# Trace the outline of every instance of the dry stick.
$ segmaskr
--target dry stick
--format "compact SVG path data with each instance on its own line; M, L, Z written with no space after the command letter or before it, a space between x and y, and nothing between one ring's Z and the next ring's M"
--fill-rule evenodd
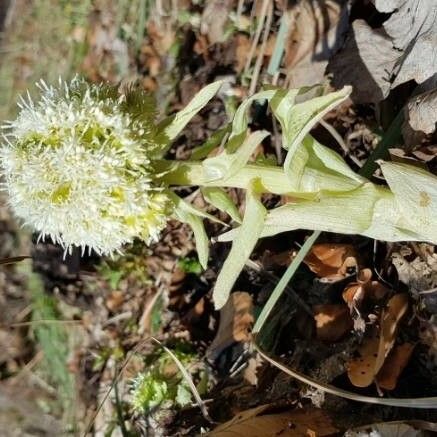
M64 325L71 324L75 325L82 324L84 320L68 320L46 319L42 319L40 320L34 320L26 322L19 322L10 324L2 327L11 328L19 327L30 326L41 324L66 324Z
M273 4L269 3L268 7L267 18L266 24L264 30L261 46L259 49L254 69L252 76L251 83L249 89L249 96L254 94L258 80L259 75L262 65L264 55L266 48L267 42L271 27L273 14Z
M239 28L240 28L240 23L241 17L243 10L244 4L244 0L239 0L236 13L236 27Z
M415 408L436 408L437 404L437 397L421 398L414 398L396 399L372 397L359 395L345 390L339 389L333 386L316 381L297 371L290 369L281 363L274 360L262 350L256 341L256 336L254 333L254 346L258 353L268 362L280 370L304 383L324 392L359 402L364 402L389 406L393 406Z
M264 23L267 11L267 7L268 7L271 0L263 0L260 16L257 27L248 56L245 67L244 72L246 75L250 68L251 63L259 40Z
M360 168L362 167L362 163L354 156L349 153L349 149L345 142L341 136L338 132L332 125L325 121L326 120L320 119L320 123L331 135L337 142L340 146L346 155Z

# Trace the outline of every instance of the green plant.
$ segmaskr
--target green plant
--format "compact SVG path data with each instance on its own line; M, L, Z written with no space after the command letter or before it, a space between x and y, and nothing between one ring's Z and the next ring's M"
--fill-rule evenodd
M183 272L198 275L200 275L202 271L202 267L197 259L185 257L178 260L178 266Z
M137 375L132 382L131 401L131 405L135 410L146 414L159 407L167 407L172 405L176 405L182 407L189 404L192 400L192 394L188 383L179 371L173 360L167 353L163 352L147 370ZM184 352L176 349L172 352L183 366L188 366L196 361L196 355Z
M352 171L338 154L317 142L308 132L329 111L348 97L351 91L350 87L324 95L319 87L286 90L275 87L259 92L240 104L228 129L230 134L223 151L214 157L204 157L201 149L196 150L198 160L177 161L164 159L172 142L195 114L199 112L218 91L223 83L215 82L202 89L184 109L160 123L155 123L154 102L142 92L130 88L119 94L115 88L105 85L89 85L78 79L55 88L42 84L43 99L37 103L23 101L19 118L9 124L8 142L2 147L1 158L11 205L16 213L44 236L49 236L68 250L73 246L87 247L101 253L113 253L137 236L147 243L157 239L168 218L173 217L189 224L193 229L200 263L204 269L207 265L209 241L203 226L204 217L217 221L215 217L197 209L174 193L170 187L180 185L201 186L206 200L232 216L239 226L220 236L218 241L232 241L232 248L217 279L213 295L216 307L221 308L226 302L233 285L259 239L299 228L348 234L359 234L384 241L417 240L437 242L437 224L434 219L437 209L437 178L426 171L403 164L378 162L390 187L379 186ZM282 130L282 145L288 152L283 166L268 165L263 162L248 163L253 151L269 134L265 131L248 132L248 109L255 100L267 101ZM230 197L222 190L227 187L246 189L246 208L242 221ZM268 211L260 200L263 193L288 195L288 204ZM219 142L222 134L214 139Z

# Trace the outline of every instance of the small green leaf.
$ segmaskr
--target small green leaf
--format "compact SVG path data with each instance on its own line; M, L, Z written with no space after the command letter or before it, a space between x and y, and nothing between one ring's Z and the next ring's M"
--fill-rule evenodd
M165 129L165 134L170 140L174 140L192 118L195 115L214 97L223 83L223 81L216 81L206 86L199 91L188 104L187 106L176 114L173 119L167 126Z
M175 207L174 212L177 218L181 221L188 224L192 228L195 238L196 248L201 266L206 270L209 256L209 240L204 227L203 222L201 217L212 218L216 221L222 223L210 215L199 210L188 203L169 190L168 193L174 203Z
M186 387L182 382L178 384L177 388L177 392L175 400L178 405L182 407L183 407L190 404L192 400L192 394L188 387Z
M234 241L230 252L224 263L217 279L213 293L213 298L216 310L222 308L228 299L233 286L255 246L261 234L267 212L260 200L260 195L256 186L259 182L253 181L251 185L246 192L246 208L242 224L239 228L239 232Z
M222 188L216 187L202 187L201 191L206 201L212 205L216 208L228 214L232 219L238 223L241 223L241 217L239 213L238 209L232 200L226 192Z
M248 110L254 101L266 100L270 101L275 94L277 90L275 89L269 89L257 93L252 96L241 103L234 116L232 124L232 131L231 138L240 136L243 134L245 135L248 125Z
M342 90L317 97L311 99L301 103L294 103L300 90L292 90L285 92L282 90L278 90L271 102L271 107L274 114L280 123L282 128L282 145L288 152L284 164L284 168L290 179L295 181L294 175L295 171L295 156L300 144L311 129L323 116L348 97L351 91L351 87L344 87Z
M209 255L209 240L204 227L203 222L201 218L193 214L182 208L176 208L175 213L178 219L183 222L188 224L192 228L195 238L196 248L201 266L206 269L208 261Z
M317 142L317 141L308 134L303 140L301 146L297 148L295 153L288 177L295 191L309 193L318 193L322 190L335 191L349 191L368 181L351 170L340 155Z
M176 207L185 211L195 216L202 218L206 218L214 222L227 226L228 225L214 216L196 208L189 203L185 201L178 196L171 190L166 190L166 193L172 201Z
M202 267L199 262L196 259L184 257L179 259L177 264L178 266L183 272L192 274L199 275L202 273Z
M235 175L244 167L256 148L269 134L267 131L256 131L248 136L234 153L230 153L227 148L221 155L205 159L202 164L204 169L205 176L208 182L216 181L221 179L225 181L227 179Z

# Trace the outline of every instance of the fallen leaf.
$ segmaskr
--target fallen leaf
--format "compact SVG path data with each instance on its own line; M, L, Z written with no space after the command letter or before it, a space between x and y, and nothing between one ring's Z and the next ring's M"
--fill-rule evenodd
M262 255L262 264L265 269L269 269L274 268L280 266L288 266L294 258L297 253L293 250L288 250L281 252L277 253L273 253L268 250Z
M117 309L123 304L124 300L124 293L120 291L112 291L106 300L106 304L107 308L111 311L115 311Z
M243 375L244 379L250 384L254 386L258 386L258 368L261 367L263 361L260 355L259 354L255 354L255 355L249 358L247 362L247 365L244 370Z
M147 27L147 33L149 37L153 47L160 56L166 56L169 52L171 47L176 39L176 35L174 30L170 19L162 19L158 22L153 20L149 20Z
M416 96L409 102L407 107L408 111L408 122L411 128L416 131L420 131L429 134L434 132L436 127L436 120L435 115L437 112L437 88L434 88Z
M423 254L417 254L411 261L411 256L404 256L401 249L392 253L392 262L396 269L400 281L407 285L413 293L419 293L420 291L432 289L437 287L437 253Z
M18 331L12 331L0 329L0 343L2 346L0 349L0 365L2 365L7 361L16 359L22 357L27 351L26 346L23 340Z
M236 342L245 342L250 341L250 329L254 321L252 297L249 293L240 291L238 292L233 292L225 305L220 311L220 321L217 333L207 352L208 360L215 361L222 351L231 345Z
M353 322L348 307L343 304L325 304L314 306L314 317L316 324L316 334L318 339L328 342L335 342L339 340L353 328Z
M276 414L268 414L269 405L264 405L240 413L228 422L220 425L207 435L213 437L258 437L285 436L289 437L316 436L320 437L333 435L339 431L334 426L329 416L323 411L319 409L311 408L298 409Z
M349 379L354 386L359 387L369 387L373 382L376 374L375 369L380 339L376 337L373 338L366 338L358 350L358 356L349 360L346 364L347 372Z
M86 37L87 53L81 65L81 69L91 81L95 82L108 81L114 83L119 81L129 75L129 57L128 48L126 42L119 38L117 28L115 24L116 14L112 7L107 7L94 10L87 27Z
M200 31L203 35L207 35L210 44L224 42L226 34L225 29L229 19L229 15L233 4L233 0L209 0L206 4L202 14Z
M285 51L285 66L291 85L295 88L323 82L325 69L329 59L343 42L341 35L345 32L348 26L348 11L347 2L328 0L321 2L315 2L311 0L306 0L297 3L289 12L289 33Z
M304 260L305 264L319 277L325 277L339 273L343 274L341 270L348 258L352 258L356 259L357 255L353 246L345 244L317 244L312 247L310 252Z
M422 83L436 73L437 57L437 3L426 0L380 0L375 0L375 6L379 12L392 14L383 25L388 35L392 38L393 46L399 53L399 57L392 73L396 76L392 86L393 88L410 80L414 80L418 83Z
M366 387L372 384L376 376L382 368L387 357L393 347L396 337L399 323L405 314L408 308L408 295L404 293L400 293L393 296L389 301L386 309L383 313L381 323L379 335L371 337L365 338L362 344L358 350L358 356L349 360L346 365L348 376L352 384L358 387Z
M395 346L385 361L381 369L377 374L376 381L380 388L388 390L392 390L396 387L399 377L409 361L415 345L410 343L404 343L404 344Z
M355 20L352 25L344 47L332 58L327 70L334 75L333 82L337 88L348 84L353 86L353 92L351 96L355 103L379 102L385 98L394 87L414 79L420 85L436 74L437 56L437 3L426 0L374 0L374 4L379 12L390 14L389 18L383 23L383 27L374 29L369 26L364 20Z
M343 48L333 56L329 63L327 71L333 75L333 84L337 89L347 85L353 85L351 99L356 103L378 102L388 96L391 88L390 76L399 55L393 48L391 40L384 29L373 29L363 20L355 20L352 25Z
M371 424L354 428L345 432L344 437L362 437L369 436L400 437L421 437L430 435L427 431L435 432L437 429L436 425L437 424L423 421L415 420L410 423L400 421L380 423Z
M391 350L396 339L397 332L399 323L407 311L409 304L408 295L405 293L397 293L388 301L387 308L383 313L381 325L380 340L378 351L378 356L375 368L375 373L378 373L382 366L388 354Z
M357 281L349 283L342 293L342 297L351 309L359 307L360 304L365 298L377 301L383 298L388 293L388 289L378 281L371 281L373 275L371 269L361 269L357 276Z
M238 34L235 38L236 51L235 54L235 69L238 74L242 72L245 66L250 48L251 44L249 37L244 34Z

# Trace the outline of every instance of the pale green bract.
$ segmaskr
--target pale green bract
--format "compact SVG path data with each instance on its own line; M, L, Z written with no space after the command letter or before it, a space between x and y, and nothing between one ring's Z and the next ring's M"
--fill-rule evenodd
M296 90L286 90L271 87L243 101L230 124L219 131L192 153L199 160L173 161L164 158L172 143L189 121L219 90L222 82L215 82L202 89L184 109L160 123L156 123L153 102L142 92L132 89L122 92L108 85L88 85L84 80L76 79L70 83L61 82L57 88L41 85L42 99L38 102L22 101L17 119L7 124L7 132L0 156L11 206L14 212L43 236L49 236L68 250L75 246L88 247L104 255L118 250L138 237L147 243L157 240L168 219L172 217L189 224L193 229L200 263L205 269L208 261L209 242L202 219L218 219L194 207L171 191L172 185L199 186L207 202L230 215L239 226L218 237L218 241L233 241L232 248L219 274L213 293L216 308L221 308L226 302L234 284L259 238L297 229L303 229L362 235L386 241L426 241L437 244L437 176L408 165L385 162L379 163L389 187L377 186L351 170L340 155L317 142L309 133L322 117L350 95L350 87L324 95L317 87ZM267 102L282 128L282 144L287 153L283 167L250 162L254 152L269 134L264 131L248 132L249 110L254 101ZM225 191L227 186L246 190L246 205L243 219ZM267 211L261 201L261 193L286 195L288 200L283 206ZM207 156L215 148L214 157Z

